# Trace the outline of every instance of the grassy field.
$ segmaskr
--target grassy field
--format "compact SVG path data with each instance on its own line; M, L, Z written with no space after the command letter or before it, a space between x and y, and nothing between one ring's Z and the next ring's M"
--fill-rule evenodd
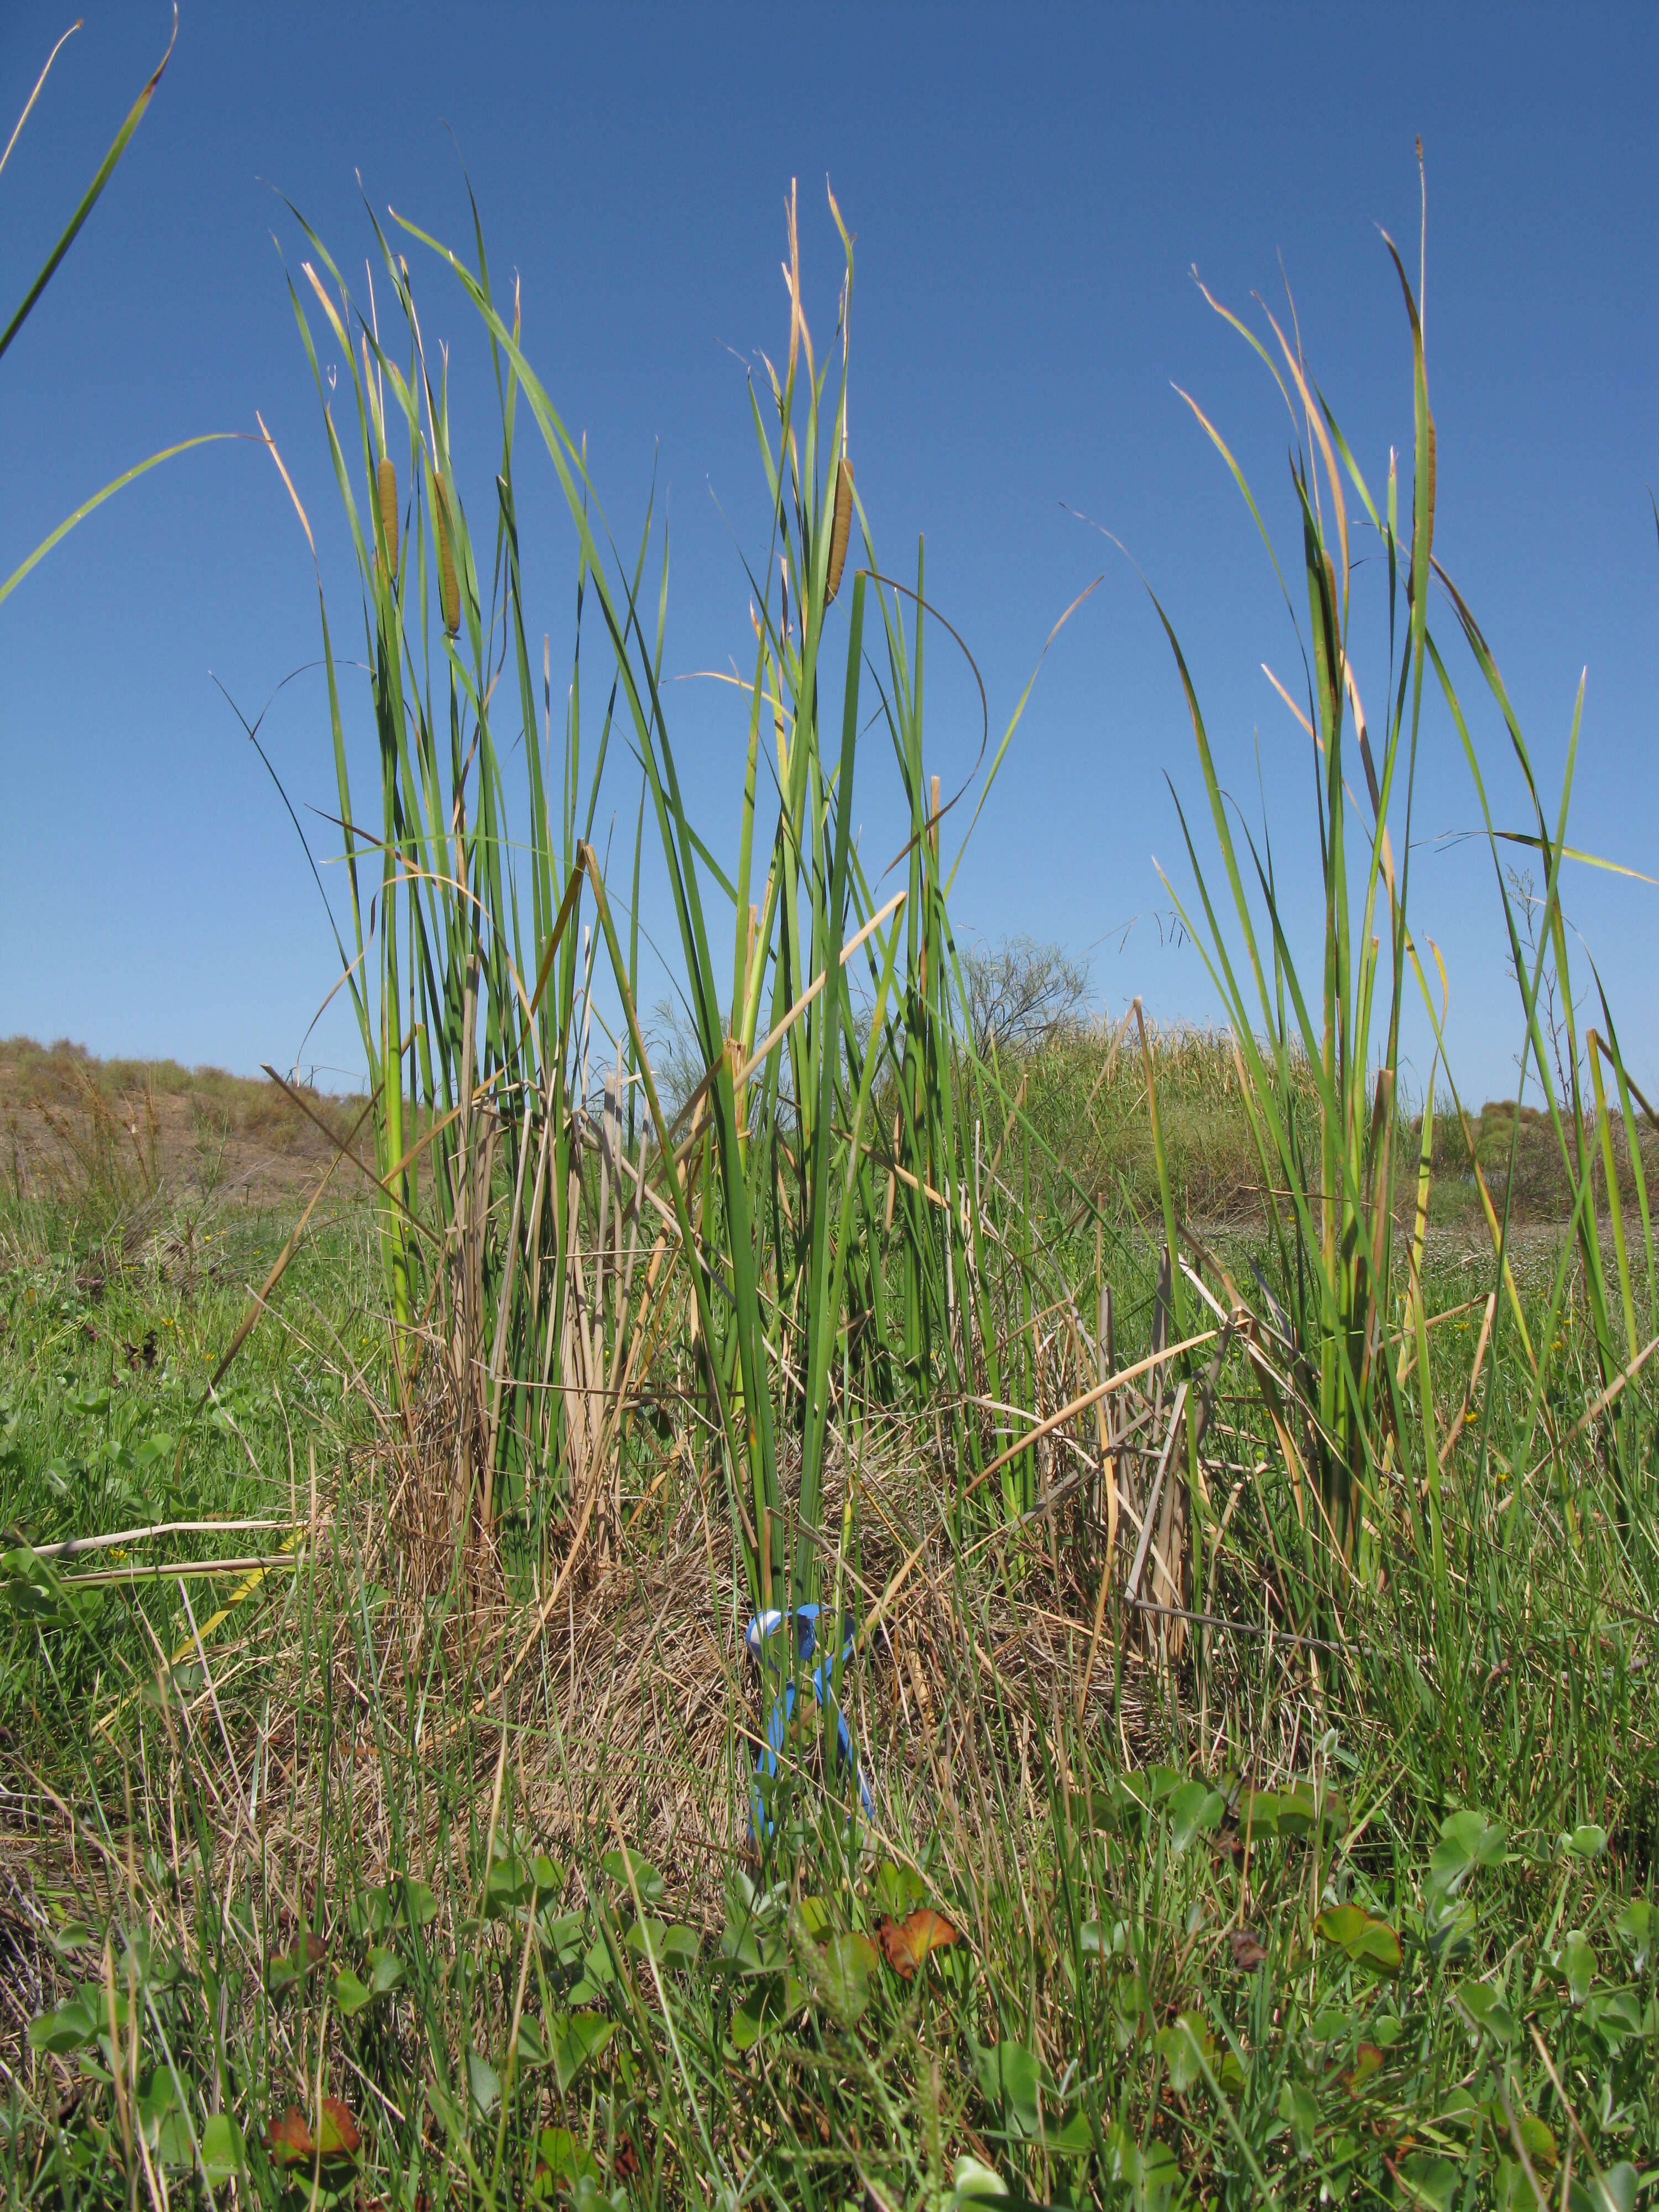
M799 1787L759 1849L745 1814L762 1698L733 1648L742 1602L724 1500L659 1446L623 1496L617 1535L546 1624L503 1698L495 1686L536 1614L478 1572L412 1590L394 1536L397 1487L422 1470L392 1410L374 1203L343 1200L288 1269L274 1310L213 1399L204 1388L303 1202L198 1191L190 1147L143 1202L147 1243L52 1200L7 1212L5 1540L16 1547L191 1521L264 1524L134 1539L15 1579L0 1697L0 1917L9 2185L17 2203L124 2203L145 2166L173 2202L233 2175L263 2201L609 2199L797 2203L964 2203L993 2181L1039 2203L1243 2199L1533 2203L1522 2150L1546 2199L1622 2203L1659 2130L1650 1921L1659 1778L1651 1717L1655 1576L1620 1529L1590 1451L1534 1480L1524 1512L1482 1485L1466 1428L1449 1491L1458 1600L1447 1616L1418 1559L1344 1598L1339 1636L1297 1644L1271 1476L1247 1400L1217 1408L1212 1498L1224 1528L1200 1610L1250 1632L1200 1628L1178 1657L1111 1605L1088 1669L1101 1529L1087 1486L991 1541L955 1546L938 1511L938 1459L914 1419L850 1424L826 1504L838 1517L854 1468L863 1504L852 1583L873 1593L918 1543L923 1565L847 1701L874 1816L855 1819L803 1746ZM1427 1302L1467 1373L1491 1244L1437 1235ZM1525 1244L1522 1305L1537 1329L1561 1224ZM1122 1260L1118 1328L1145 1328L1152 1273ZM1261 1223L1234 1220L1224 1263L1270 1259ZM329 2146L323 2096L346 2107L337 2155L290 2156ZM1044 1492L1085 1464L1075 1449L1043 1467ZM106 1095L137 1089L129 1073L83 1069ZM233 1095L257 1130L262 1085ZM1069 1079L1035 1056L1030 1089ZM1058 1229L1065 1186L1042 1179Z
M925 660L946 647L919 547L912 585L883 564L848 440L853 240L832 198L821 232L845 267L829 343L808 325L791 196L788 331L750 388L766 521L734 599L748 756L723 823L687 818L663 650L668 548L653 516L623 547L475 236L469 260L406 224L373 237L377 299L367 315L301 218L290 296L356 558L349 659L331 577L319 603L338 809L339 956L367 1080L357 1101L12 1041L0 1048L8 1170L0 1224L0 2181L8 2205L859 2207L1386 2205L1632 2212L1659 2187L1656 1468L1659 1267L1648 1194L1656 1124L1604 1002L1584 1030L1569 920L1571 771L1547 804L1487 638L1434 556L1437 446L1415 290L1396 254L1408 418L1374 495L1296 340L1245 331L1291 409L1295 526L1270 554L1307 610L1303 699L1318 841L1257 863L1171 629L1195 750L1178 797L1188 867L1169 892L1215 987L1216 1028L1158 1031L1138 1003L1103 1025L1018 989L1034 947L963 957L950 896L1030 695L987 739L974 809L952 807L930 766ZM1466 751L1511 950L1524 1106L1464 1111L1410 917L1413 790L1426 699ZM562 686L518 545L532 460L580 548ZM641 1023L640 911L651 872L682 1003L669 1052ZM878 776L909 824L902 852L872 883L852 830ZM1496 820L1465 695L1501 733L1532 811ZM451 420L447 361L464 344L489 362L499 416ZM1293 946L1276 886L1293 865L1322 889L1323 927ZM353 684L374 724L379 775L353 789L341 697ZM1389 684L1368 720L1348 653L1354 624L1386 643ZM1425 1100L1402 1092L1401 1028L1425 1018L1437 1042ZM153 80L0 349L52 276L143 113ZM626 797L633 848L599 860L592 829ZM1246 466L1200 416L1265 538ZM1533 850L1536 887L1500 865L1517 837Z

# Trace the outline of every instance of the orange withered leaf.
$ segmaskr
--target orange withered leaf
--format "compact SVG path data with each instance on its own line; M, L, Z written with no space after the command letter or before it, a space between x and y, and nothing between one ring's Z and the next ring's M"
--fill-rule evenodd
M875 1931L877 1941L890 1967L908 1982L931 1951L959 1942L958 1931L943 1915L927 1907L912 1911L901 1922L887 1917L878 1921Z
M361 2136L352 2112L342 2100L330 2095L322 2099L319 2129L314 2137L300 2107L291 2105L282 2116L272 2119L266 2131L266 2148L274 2163L283 2166L331 2160L353 2156L360 2147Z
M313 2160L315 2148L305 2118L297 2106L290 2106L283 2116L272 2118L266 2133L266 2146L272 2160L280 2166Z

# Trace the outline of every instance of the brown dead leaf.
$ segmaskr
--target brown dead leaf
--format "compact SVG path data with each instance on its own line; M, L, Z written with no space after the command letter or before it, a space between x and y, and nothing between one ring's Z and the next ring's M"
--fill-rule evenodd
M342 2100L329 2095L322 2100L319 2131L314 2139L301 2108L291 2105L283 2115L271 2121L266 2133L267 2149L275 2164L284 2166L329 2161L355 2155L360 2146L360 2134L352 2113Z
M314 2147L308 2126L298 2106L290 2106L283 2116L272 2119L266 2132L266 2144L269 2154L275 2163L283 2166L310 2160L314 2157Z
M913 1911L901 1923L885 1916L876 1923L875 1937L889 1964L902 1980L910 1980L930 1951L958 1942L958 1932L944 1916L927 1907Z
M1254 1972L1261 1966L1267 1954L1266 1948L1260 1936L1249 1929L1241 1927L1233 1930L1229 1939L1232 1959L1235 1966L1246 1972Z

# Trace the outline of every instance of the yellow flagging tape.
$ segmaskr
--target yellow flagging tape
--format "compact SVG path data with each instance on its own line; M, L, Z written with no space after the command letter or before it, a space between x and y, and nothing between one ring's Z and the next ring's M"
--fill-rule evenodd
M222 1626L235 1607L253 1593L283 1559L296 1552L309 1530L295 1533L266 1565L250 1572L220 1607L202 1623L196 1636L185 1638L169 1656L168 1667L176 1667L194 1655L198 1640L203 1645ZM141 1692L141 1685L128 1692L104 1717L94 1723L95 1729L106 1733L126 1708ZM157 1579L163 1577L168 1571L157 1569Z

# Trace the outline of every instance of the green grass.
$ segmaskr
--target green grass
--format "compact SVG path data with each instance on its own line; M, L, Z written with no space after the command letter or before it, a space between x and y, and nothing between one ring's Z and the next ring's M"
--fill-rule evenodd
M323 2178L396 2201L528 2201L540 2166L567 2165L641 2203L690 2202L715 2175L739 2202L950 2202L960 2160L978 2158L1039 2202L1255 2198L1264 2178L1279 2202L1455 2201L1522 2187L1503 2094L1554 2203L1569 2149L1589 2190L1567 2099L1603 2167L1650 2162L1659 1997L1645 1932L1659 1799L1650 1723L1655 1585L1587 1488L1543 1491L1454 1624L1435 1619L1432 1583L1411 1567L1345 1608L1348 1649L1324 1654L1242 1636L1218 1639L1202 1711L1152 1652L1131 1645L1073 1717L1081 1634L1066 1520L1059 1572L1041 1528L964 1560L943 1540L915 1435L867 1435L868 1473L898 1534L860 1559L873 1580L931 1519L933 1591L860 1681L858 1731L878 1784L878 1820L848 1853L839 1798L814 1786L810 1748L776 1842L758 1863L743 1835L744 1734L759 1708L726 1652L738 1565L724 1533L712 1577L698 1492L677 1480L634 1520L627 1553L580 1600L577 1647L550 1633L501 1714L453 1590L411 1601L384 1530L393 1455L362 1431L360 1396L284 1328L252 1338L227 1426L190 1410L246 1285L230 1277L188 1301L139 1276L89 1303L45 1260L8 1275L9 1510L33 1541L144 1519L289 1511L288 1438L319 1455L331 1528L207 1636L213 1693L192 1650L158 1668L190 1637L176 1583L52 1596L64 1617L15 1620L4 1656L10 1869L31 1868L8 1911L13 1989L46 2015L33 2050L9 2022L9 2185L20 2203L128 2201L104 2011L77 2008L108 1973L142 2031L119 2057L175 2202L188 2192L191 2132L263 2202L294 2198L256 2139L291 2103L314 2118L318 2081L355 2114L360 2152ZM374 1346L371 1218L362 1212L290 1271L284 1316L300 1334ZM1273 1485L1245 1483L1219 1553L1213 1610L1269 1621ZM884 1915L935 1905L961 1935L907 1984L866 1946ZM145 1490L133 1441L160 1428L188 1437L176 1494ZM1453 1556L1471 1558L1506 1516L1459 1491ZM110 1355L155 1327L168 1347L150 1370ZM291 1974L307 1929L322 1946L314 1973ZM1233 1937L1260 1939L1263 1961L1237 1965ZM1436 1284L1431 1304L1456 1304L1461 1268ZM254 1796L258 1844L228 1804ZM252 1279L274 1238L239 1255ZM114 1730L87 1724L126 1696Z
M1607 1009L1580 1035L1563 906L1570 781L1547 812L1487 640L1448 585L1452 624L1528 789L1542 895L1494 866L1539 1115L1401 1096L1401 1008L1428 988L1409 926L1410 784L1424 691L1445 707L1486 785L1442 639L1426 362L1403 270L1415 483L1373 500L1297 347L1264 348L1297 424L1296 583L1304 599L1324 925L1311 960L1280 925L1285 853L1256 852L1226 809L1199 700L1187 689L1209 819L1183 898L1226 1028L990 1036L950 919L963 842L927 763L926 664L944 641L919 548L913 586L884 569L847 444L852 240L830 343L805 325L793 200L787 345L750 393L766 522L734 604L753 606L747 764L724 825L687 818L662 656L668 549L650 517L627 553L488 273L411 228L380 235L379 313L363 321L313 233L292 291L302 344L320 313L352 387L318 376L325 439L354 541L379 788L352 790L331 598L319 598L346 866L340 951L370 1078L358 1103L6 1046L13 1174L0 1206L0 2175L9 2204L915 2206L1366 2204L1632 2210L1659 2185L1655 1401L1645 1357L1659 1324L1644 1105ZM580 544L567 718L556 747L517 552L526 432ZM689 1022L689 1088L671 1127L639 1020L639 887L648 866L667 882ZM858 1628L815 1685L777 1634L745 1658L748 1616L815 1601ZM911 830L892 883L869 876L851 831L875 773L891 777ZM495 418L452 422L439 323L453 313L495 374ZM1344 671L1351 619L1387 629L1392 674L1370 739ZM602 866L591 835L625 759L633 854ZM1349 500L1381 557L1351 566Z

